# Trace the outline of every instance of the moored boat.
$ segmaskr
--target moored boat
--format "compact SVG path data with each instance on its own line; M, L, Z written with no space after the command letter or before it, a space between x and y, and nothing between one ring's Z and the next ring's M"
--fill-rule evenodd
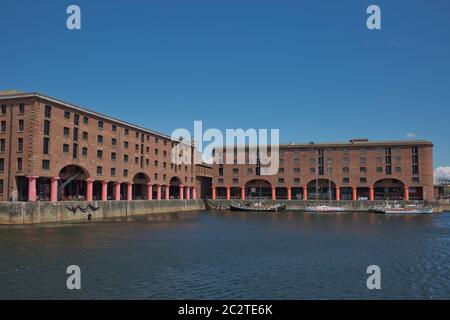
M252 212L277 212L286 210L286 205L264 205L260 203L249 203L244 205L236 204L230 204L230 209L231 211Z
M340 212L344 212L347 210L344 208L340 207L336 207L324 205L320 205L318 206L308 206L303 210L306 212L326 213Z
M393 204L395 205L388 204L380 206L376 206L369 210L369 212L375 213L386 214L432 214L433 212L433 208L431 207L419 207L416 205L409 205L403 206L399 204Z

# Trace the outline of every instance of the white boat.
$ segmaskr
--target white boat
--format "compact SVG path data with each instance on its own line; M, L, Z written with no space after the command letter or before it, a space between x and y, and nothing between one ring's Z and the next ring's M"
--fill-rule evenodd
M318 206L308 206L303 210L306 212L326 213L339 212L344 212L347 210L344 208L340 207L336 207L324 205L320 205Z
M417 205L413 204L403 206L399 204L387 204L380 206L376 206L372 209L369 211L374 213L391 214L432 214L433 212L433 208L431 207L418 207Z

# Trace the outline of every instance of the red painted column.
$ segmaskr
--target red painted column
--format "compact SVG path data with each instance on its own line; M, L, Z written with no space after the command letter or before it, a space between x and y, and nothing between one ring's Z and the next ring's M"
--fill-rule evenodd
M369 189L370 190L369 195L369 199L370 201L374 201L374 186L370 186Z
M405 199L403 200L408 201L409 201L409 186L404 186L404 197Z
M86 201L92 201L93 199L93 184L94 180L90 178L89 178L85 181L87 181L87 188Z
M272 186L272 200L276 200L276 191L275 187Z
M107 189L108 181L104 180L102 182L101 197L101 201L107 201Z
M162 189L161 185L157 184L156 183L157 198L157 200L161 200L161 187Z
M308 200L308 191L307 186L303 186L303 200Z
M152 188L153 190L152 186L153 187L151 183L147 183L147 200L152 200Z
M212 189L212 200L215 200L216 198L216 187L213 186Z
M197 187L192 187L192 199L196 200L197 199L196 188Z
M355 201L357 200L357 187L353 186L352 189L352 200Z
M114 182L114 198L116 201L120 201L121 199L120 188L120 184L121 186L120 182L116 182L118 181Z
M52 177L51 180L50 201L52 202L56 202L58 201L57 197L58 187L58 180L61 178L57 177Z
M170 187L171 186L167 185L165 187L165 199L168 200L170 199Z
M340 201L341 197L340 196L340 186L336 186L336 200L339 201Z
M39 176L28 176L28 201L33 202L37 201L36 200L36 181L38 177Z
M184 198L184 187L185 186L181 185L179 187L179 199L183 200Z
M226 199L229 200L231 199L231 196L230 187L227 186L226 189Z
M291 188L289 185L287 188L287 200L292 200L292 197Z
M246 197L245 192L245 186L244 186L242 187L241 188L241 200L245 200Z
M132 182L128 182L127 185L127 201L131 201L133 198L132 191L132 187L133 183Z
M190 200L190 191L191 187L190 186L186 186L185 191L186 189L186 199L189 200Z

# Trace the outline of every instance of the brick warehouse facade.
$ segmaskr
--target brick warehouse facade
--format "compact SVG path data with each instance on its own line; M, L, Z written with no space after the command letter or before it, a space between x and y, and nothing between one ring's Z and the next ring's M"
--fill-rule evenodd
M171 160L171 151L174 144L179 143L168 136L137 126L37 93L17 93L13 92L0 94L0 201L51 201L81 199L94 200L197 198L197 192L205 193L201 182L202 174L197 175L193 165L174 165ZM192 157L194 153L193 146L191 154L185 156ZM204 172L209 167L205 166L200 171ZM206 177L212 173L207 171Z
M248 164L248 147L245 152L246 157L245 164L237 164L237 149L235 149L232 161L226 161L226 149L217 149L214 155L212 199L246 199L250 198L315 200L320 199L343 200L433 200L433 144L428 141L370 141L366 139L355 139L345 143L295 144L279 145L279 174L267 176L261 175L261 164Z
M433 171L432 160L433 144L428 141L386 141L374 142L363 139L352 140L348 143L292 144L280 146L280 169L277 175L261 176L259 164L174 165L171 160L172 146L177 143L168 136L37 93L4 92L0 96L0 201L54 201L80 199L90 200L177 199L204 198L240 199L244 198L299 199L373 200L382 199L433 200ZM196 150L192 146L190 157L194 156ZM222 152L216 152L216 159Z

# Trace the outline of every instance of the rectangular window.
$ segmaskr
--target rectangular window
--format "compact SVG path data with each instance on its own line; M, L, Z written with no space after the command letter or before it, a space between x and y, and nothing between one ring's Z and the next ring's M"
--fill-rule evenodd
M293 168L293 172L297 174L300 173L300 168Z
M377 173L382 173L383 172L383 168L381 167L377 167L376 170Z
M139 157L135 157L135 164L139 164Z
M70 128L66 127L64 127L63 131L64 129L64 136L69 136L70 134Z
M17 171L21 172L22 170L22 158L17 158Z
M82 156L87 156L88 152L88 148L87 147L83 147L82 150Z
M158 155L158 149L155 149L155 155Z
M124 141L124 148L127 149L128 149L129 143L126 141Z
M6 121L1 121L1 130L2 132L6 132Z
M367 181L368 180L364 177L361 177L360 179L360 183L361 183L365 184Z
M103 136L102 135L98 135L97 138L98 145L99 144L103 144Z
M49 170L50 168L50 160L42 160L42 169L45 170Z
M124 135L126 135L126 137L129 133L129 129L124 129Z
M117 156L115 152L112 152L111 155L111 160L116 160L116 158Z
M300 183L300 178L294 178L294 184L299 185Z
M117 139L116 138L112 138L111 143L113 146L117 145Z
M279 174L284 174L284 168L280 167L278 171Z
M44 137L43 142L43 154L49 154L49 141L50 139L46 137Z
M294 158L293 161L293 163L297 163L296 164L300 163L300 159L298 158Z
M25 112L25 106L22 102L20 105L19 103L19 114L24 114Z
M315 173L316 171L316 169L314 168L310 168L310 173Z
M233 178L232 182L234 183L232 184L238 184L239 182L238 178Z
M418 147L416 146L414 147L412 147L412 154L414 155L418 155Z
M247 168L247 174L252 175L253 171L252 168Z
M129 159L128 155L124 155L124 162L128 162L128 158Z
M111 168L110 176L111 174L111 176L115 176L116 174L116 169L115 168Z
M97 166L96 170L97 174L98 175L102 175L103 171L103 170L102 166Z
M99 129L103 129L104 125L103 121L99 120L98 123L98 127Z
M88 132L84 131L83 131L82 135L82 139L84 140L88 140Z
M19 119L18 124L18 130L19 132L23 132L24 130L24 121L23 119Z
M123 176L126 177L128 176L128 171L129 170L125 169L123 171Z
M344 177L342 181L344 184L350 183L349 182L349 178L348 177Z
M1 108L1 113L2 115L6 115L7 111L7 106L6 105L2 105Z
M239 169L237 168L233 168L232 171L233 175L238 175L239 173Z
M68 153L69 151L69 145L67 144L63 144L63 151L64 153Z
M279 178L278 181L279 184L284 184L284 178Z
M69 119L70 119L70 112L69 111L65 111L64 114L64 118Z
M6 140L4 139L0 139L0 151L1 153L5 152Z
M23 152L23 138L18 138L18 142L17 151L19 152Z
M158 160L155 160L154 163L155 167L159 166L158 165Z
M392 170L391 166L386 166L385 172L387 176L388 175L392 174Z
M367 172L367 168L365 167L360 167L360 173L366 173Z
M360 157L360 163L365 164L367 162L367 158L365 157Z
M72 155L73 159L77 159L78 153L78 145L77 143L73 143Z
M89 118L85 116L83 118L83 124L88 125L89 122Z
M74 125L78 126L79 124L79 115L78 114L74 114Z
M48 120L44 120L44 135L49 135L50 133L50 121Z
M350 171L349 167L343 167L343 172L345 173L349 173Z
M112 125L112 131L115 132L117 131L117 126L116 125Z
M399 173L400 171L401 173L401 167L397 167L399 166L395 167L395 172Z
M3 180L0 180L0 194L3 194L4 184Z
M74 127L76 128L73 128L73 139L76 143L78 140L78 127Z
M4 172L4 165L5 163L3 158L0 158L0 172Z
M419 169L418 165L413 165L412 169L413 167L413 174L415 175L419 174Z
M47 105L45 107L44 115L46 118L50 118L51 116L51 108L52 110L51 106Z
M97 150L97 158L102 158L103 156L103 151L101 150Z

